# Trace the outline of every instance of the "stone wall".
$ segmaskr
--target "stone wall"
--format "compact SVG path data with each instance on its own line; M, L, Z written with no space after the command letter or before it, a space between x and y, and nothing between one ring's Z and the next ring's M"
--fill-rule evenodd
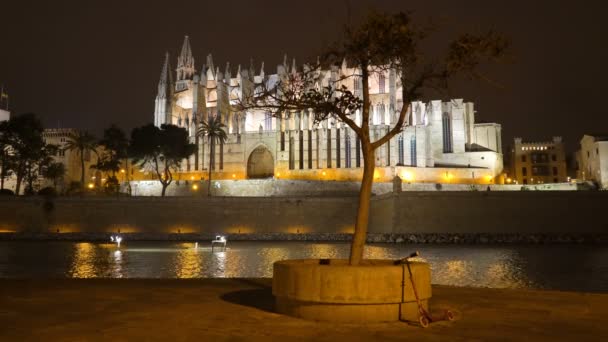
M212 180L213 189L212 193L216 196L257 196L261 197L274 196L358 196L360 181L318 181L275 179L253 179L251 180ZM487 191L488 187L493 191L549 190L556 191L577 190L577 184L571 183L560 183L529 185L501 184L462 184L446 183L442 184L411 182L404 181L402 185L402 191ZM185 196L202 197L206 196L207 181L182 180L173 182L167 189L167 196ZM160 196L161 188L160 182L155 180L131 181L132 196ZM387 182L375 182L373 186L373 193L377 195L385 194L392 191L392 184ZM405 179L410 177L412 168L402 167L396 167L398 173ZM126 188L124 184L121 191L126 192Z
M273 196L341 196L357 196L360 188L360 182L321 181L267 179L252 179L250 180L212 180L212 195L217 196L258 196L262 197ZM184 196L205 197L207 193L207 181L187 181L181 180L170 185L167 190L167 196ZM132 196L159 196L161 192L161 186L159 181L131 181ZM392 191L392 183L375 183L373 190L375 194L387 193ZM124 185L122 191L126 191ZM197 185L196 189L193 184Z
M319 237L340 233L341 239L353 232L357 203L357 197L346 196L342 197L177 197L161 198L155 197L111 198L59 198L49 202L39 198L8 197L0 198L0 233L27 233L23 236L44 236L68 233L87 238L96 234L124 233L139 234L145 238L154 239L177 235L211 236L218 233L249 236L255 238L270 239L274 237L285 239L300 235L307 239L306 234ZM373 197L369 233L383 241L406 240L410 237L438 236L440 240L460 239L476 241L482 236L510 236L509 241L520 242L519 236L548 236L555 240L555 236L608 236L608 217L603 212L608 206L608 192L404 192L400 194L386 194Z
M379 201L394 201L390 205L394 205L392 233L452 233L465 234L470 233L479 234L483 233L492 234L608 234L608 217L605 213L605 208L608 208L608 192L538 191L503 192L405 192L395 197L379 199ZM386 233L384 226L373 226L373 231Z
M104 232L172 234L173 233L240 233L244 234L273 232L278 233L286 233L339 232L352 233L357 202L355 197L328 198L314 197L289 198L227 197L196 198L188 197L173 197L167 198L149 197L127 198L59 198L51 202L38 198L0 198L0 232L59 232L63 233Z

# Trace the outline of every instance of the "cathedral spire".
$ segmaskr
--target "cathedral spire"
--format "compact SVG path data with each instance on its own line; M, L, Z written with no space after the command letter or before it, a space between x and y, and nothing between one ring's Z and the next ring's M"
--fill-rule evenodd
M224 71L225 82L230 82L231 77L231 73L230 64L228 61L226 64L225 73Z
M158 86L158 93L155 101L154 124L158 127L166 123L171 123L171 100L173 92L172 89L173 80L171 75L171 71L168 52L166 52L164 62L161 71Z
M251 80L253 81L254 79L255 73L255 69L254 65L253 58L250 58L250 64L248 73Z
M200 75L201 76L200 79L202 80L199 82L205 86L206 86L207 78L207 68L205 64L203 64Z
M264 61L262 61L261 65L260 76L263 78L265 76L264 69Z
M292 75L295 75L297 73L296 62L295 58L293 58L292 61L292 66L291 71Z
M158 92L157 97L160 98L165 98L167 94L167 85L169 81L168 79L169 67L169 53L167 52L166 51L165 58L161 71L160 78L158 85Z
M213 62L212 54L210 52L207 56L207 58L206 63L209 69L214 70L215 68Z
M181 80L191 79L195 73L195 61L192 55L192 53L189 40L189 36L186 35L183 43L180 55L178 58L177 73L178 81Z

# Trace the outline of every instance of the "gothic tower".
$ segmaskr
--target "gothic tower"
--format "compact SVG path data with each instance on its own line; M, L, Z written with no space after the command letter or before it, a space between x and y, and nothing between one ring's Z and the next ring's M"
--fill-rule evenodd
M172 89L172 77L169 64L169 55L167 51L161 72L160 79L158 85L158 91L155 103L154 122L155 126L160 127L162 124L171 123L171 106L173 90Z
M178 58L177 69L176 68L177 74L176 91L180 91L188 88L188 86L194 75L196 71L195 66L195 62L194 58L193 58L188 36L185 36L180 55Z

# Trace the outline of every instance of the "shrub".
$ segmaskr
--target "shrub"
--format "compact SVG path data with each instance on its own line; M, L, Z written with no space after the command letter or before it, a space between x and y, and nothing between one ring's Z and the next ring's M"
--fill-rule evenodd
M66 191L66 194L70 195L73 194L77 194L81 193L81 186L80 182L76 181L71 181Z
M8 195L6 196L14 195L14 191L7 189L1 189L0 191L0 195Z
M43 196L56 196L57 194L56 190L52 187L44 187L38 191L38 195Z

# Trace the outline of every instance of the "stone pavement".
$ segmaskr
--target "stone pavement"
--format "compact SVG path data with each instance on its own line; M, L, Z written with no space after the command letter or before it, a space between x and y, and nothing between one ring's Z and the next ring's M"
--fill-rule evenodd
M273 300L270 290L270 279L210 279L188 280L99 279L89 280L59 279L9 280L1 279L0 284L0 341L145 341L246 340L384 341L399 340L430 341L597 341L608 340L608 294L595 294L547 291L512 290L434 286L434 296L431 305L432 309L451 308L457 313L455 321L437 323L426 329L401 322L363 325L314 322L283 316L272 312Z

